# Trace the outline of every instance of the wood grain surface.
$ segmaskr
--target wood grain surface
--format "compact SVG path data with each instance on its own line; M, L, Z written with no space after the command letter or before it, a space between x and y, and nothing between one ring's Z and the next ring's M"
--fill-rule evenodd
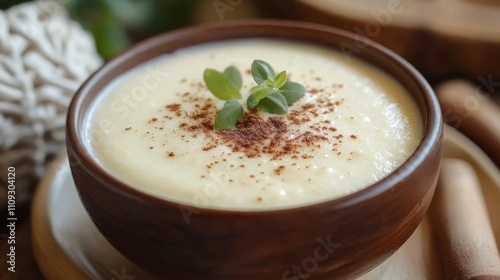
M268 14L285 18L313 22L338 27L378 42L399 54L415 66L433 84L454 77L464 77L474 80L481 75L492 75L496 80L500 80L500 68L495 62L500 60L500 6L496 0L433 0L423 1L401 0L341 0L337 1L319 0L291 0L285 5L279 0L259 1L262 10L268 10Z

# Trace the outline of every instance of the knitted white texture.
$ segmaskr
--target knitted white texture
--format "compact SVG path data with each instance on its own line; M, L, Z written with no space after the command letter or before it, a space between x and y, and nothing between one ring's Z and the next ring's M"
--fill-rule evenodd
M55 1L42 0L15 6L6 11L0 11L0 209L6 205L7 170L9 166L16 167L16 202L18 206L29 199L32 188L44 173L48 162L64 148L64 132L67 108L74 93L85 79L103 63L97 53L92 36L81 28L79 24L69 19L63 7Z

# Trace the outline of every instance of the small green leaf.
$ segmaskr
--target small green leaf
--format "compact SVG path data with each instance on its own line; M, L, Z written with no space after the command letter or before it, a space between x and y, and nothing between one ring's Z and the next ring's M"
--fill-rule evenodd
M261 60L254 60L251 66L252 75L256 83L260 85L261 84L266 80L268 79L273 81L275 77L275 73L273 69L268 63Z
M263 99L258 103L257 108L269 113L279 115L283 115L287 113L288 111L288 107L287 102L285 98L281 93L277 92L273 92Z
M248 108L252 109L256 107L258 104L260 100L256 100L255 97L255 93L254 93L250 95L249 95L247 99L247 104Z
M218 98L222 100L237 99L241 98L241 95L238 89L233 86L225 75L213 69L206 69L204 73L204 80L209 90Z
M306 91L305 87L298 83L287 81L281 88L280 86L280 91L285 98L287 102L288 105L292 105L293 103L299 99L304 95Z
M274 82L274 86L277 88L280 88L286 83L287 79L287 75L286 71L283 71L277 75Z
M255 92L254 93L253 95L256 96L253 98L257 101L259 101L264 98L269 94L271 93L272 88L263 88Z
M223 71L223 75L226 77L233 87L234 87L239 90L241 89L243 83L241 74L240 73L238 69L234 66L229 66Z
M272 92L273 92L273 88L270 88L259 86L259 88L250 95L249 96L247 100L247 104L250 109L255 108L259 102L261 100L267 96Z
M214 123L214 130L230 129L234 129L237 123L243 116L243 108L238 101L233 99L228 99L225 103L222 108L217 114Z
M248 92L253 93L261 88L261 86L257 85L255 86L253 86L250 90L250 91Z
M274 82L271 80L268 79L264 80L264 81L262 85L266 87L271 87L271 89L274 85Z

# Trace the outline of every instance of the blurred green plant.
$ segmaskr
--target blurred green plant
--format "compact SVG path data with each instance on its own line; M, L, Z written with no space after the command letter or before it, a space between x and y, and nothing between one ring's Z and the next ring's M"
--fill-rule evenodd
M118 1L114 0L66 0L68 10L72 18L78 21L88 30L93 33L96 41L98 51L104 59L110 59L128 47L133 43L163 32L188 25L191 21L193 11L195 6L199 0L122 0Z

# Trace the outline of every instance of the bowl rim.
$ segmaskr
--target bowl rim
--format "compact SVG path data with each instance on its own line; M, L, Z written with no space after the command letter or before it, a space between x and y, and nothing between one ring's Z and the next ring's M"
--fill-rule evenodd
M402 182L419 166L436 146L442 143L443 125L440 107L436 96L432 88L425 79L411 64L389 49L369 39L360 37L353 33L333 27L314 23L287 20L265 19L254 19L250 20L235 20L226 22L202 24L188 27L160 34L135 44L103 65L84 82L73 97L68 109L66 128L66 135L67 149L73 148L73 152L78 155L77 163L97 178L99 182L107 181L104 185L114 191L133 199L139 199L160 204L167 207L199 210L202 215L227 215L248 216L290 213L323 207L346 208L371 199L383 193ZM217 32L228 28L232 28L240 31L245 28L279 28L284 31L305 31L313 33L323 33L346 39L354 43L364 44L363 51L371 51L402 71L413 81L422 94L423 102L427 115L423 116L424 124L422 139L416 149L402 165L380 180L360 190L345 196L297 206L272 209L225 209L201 207L184 203L153 195L130 186L114 176L99 165L83 142L83 134L79 128L85 113L82 109L86 97L112 69L124 64L136 55L162 45L205 32ZM260 38L264 36L248 36L244 35L240 37L228 38L223 37L205 41L199 44L233 39ZM293 34L288 37L279 36L276 38L293 41L308 41L301 38L293 38ZM137 63L134 67L145 63L157 57L157 55ZM366 62L368 58L353 54L357 58ZM113 77L115 78L125 73L132 68L128 68ZM398 79L404 88L409 86ZM193 46L197 44L188 44L183 47ZM313 44L322 45L317 42L309 42Z

